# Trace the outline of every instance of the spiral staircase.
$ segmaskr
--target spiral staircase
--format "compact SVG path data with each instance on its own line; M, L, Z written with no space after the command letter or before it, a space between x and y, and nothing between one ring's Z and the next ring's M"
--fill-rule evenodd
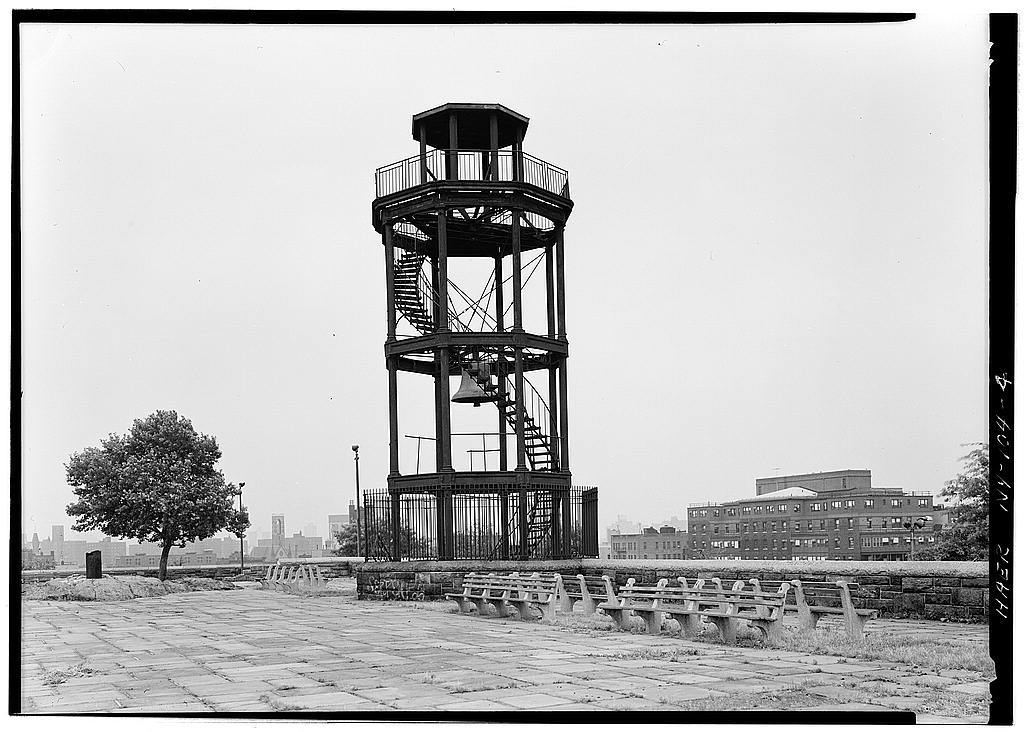
M423 267L428 255L413 251L404 251L394 264L394 288L396 308L415 330L422 334L431 334L437 329L433 312L438 297ZM493 402L514 434L517 427L515 386L514 381L494 354L460 354L457 362L461 370L467 372L485 393L494 397ZM526 381L523 386L536 394L534 415L527 410L524 399L523 426L527 459L533 471L551 471L554 465L552 442L555 438L546 434L542 426L550 417L545 404L530 384ZM553 502L551 491L528 492L528 511L525 531L526 535L527 556L517 558L526 559L535 554L550 534L552 524ZM470 328L456 316L449 315L449 329L465 332ZM518 524L518 516L512 516L507 535L516 535L514 529ZM492 551L492 556L498 556L501 548L499 543ZM519 547L510 547L513 556L519 554Z

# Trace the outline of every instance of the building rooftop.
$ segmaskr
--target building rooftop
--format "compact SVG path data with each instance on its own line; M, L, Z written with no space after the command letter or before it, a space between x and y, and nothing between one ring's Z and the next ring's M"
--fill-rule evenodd
M818 493L800 486L794 486L765 494L738 499L736 502L747 502L771 500L777 500L787 498L808 498L817 496Z

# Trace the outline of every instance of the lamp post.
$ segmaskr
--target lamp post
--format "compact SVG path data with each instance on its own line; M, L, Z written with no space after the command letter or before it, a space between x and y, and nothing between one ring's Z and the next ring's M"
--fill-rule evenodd
M909 530L911 535L910 539L911 539L909 560L913 562L913 557L915 538L915 531L919 531L924 528L927 523L932 521L932 517L928 516L919 517L911 521L905 521L903 524L904 528Z
M359 445L352 445L352 450L354 454L355 472L355 483L356 501L355 505L357 528L357 555L364 556L361 545L362 531L361 533L360 500L359 465Z
M244 573L244 530L239 534L240 542L240 573ZM241 514L243 510L242 499L242 489L245 485L245 482L239 482L239 513Z

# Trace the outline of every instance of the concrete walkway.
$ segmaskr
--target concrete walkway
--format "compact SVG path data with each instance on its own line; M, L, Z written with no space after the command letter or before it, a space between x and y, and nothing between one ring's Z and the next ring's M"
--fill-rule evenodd
M612 631L574 630L553 625L452 614L437 606L356 601L349 583L341 594L308 598L255 589L189 593L115 602L23 602L22 707L26 713L107 712L337 712L406 710L429 711L769 709L908 710L918 712L920 722L985 722L989 686L979 673L964 671L923 672L899 665L777 650L734 647ZM947 637L951 630L986 643L987 627L889 620L878 626Z

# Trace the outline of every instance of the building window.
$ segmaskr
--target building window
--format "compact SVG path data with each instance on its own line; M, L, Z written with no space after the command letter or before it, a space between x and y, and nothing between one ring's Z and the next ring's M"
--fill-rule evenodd
M757 514L762 512L762 506L758 505L753 507L753 511L756 515Z
M894 507L901 507L902 503L903 502L897 499L891 499L891 506Z
M788 521L784 520L781 523L781 527L783 531L787 531L787 527Z
M812 511L819 511L823 508L821 503L814 502L816 503L812 503L811 508Z
M771 521L771 529L774 533L777 529L777 522L773 521L772 523Z
M832 501L830 506L834 509L838 509L842 507L842 501Z
M743 507L742 508L742 513L745 514L750 514L750 508L749 506L745 506Z
M718 532L719 534L719 528L716 524L713 528L713 533L717 534Z
M851 535L848 539L848 548L853 548L854 546L854 539Z
M825 524L825 520L821 518L820 523L820 528L821 532L826 530Z
M855 501L853 500L846 500L845 503L845 508L851 509L855 507Z
M927 507L929 502L928 499L924 498L925 499L918 499L918 506L921 507Z
M766 507L766 511L771 513L775 511L775 505L773 504L768 504Z
M835 531L836 529L837 531L840 527L840 520L838 519L834 519L833 522Z
M762 522L762 532L766 532L767 530L767 522Z
M800 530L800 521L794 521L793 530L798 533Z
M869 518L866 518L866 528L871 530L872 526L872 520L869 516Z
M787 504L779 504L778 506L778 510L781 514L781 512L786 512L787 510Z
M794 513L799 513L801 510L801 504L795 504L793 509Z
M834 540L834 548L839 548L840 544L840 541L838 537L837 536Z

